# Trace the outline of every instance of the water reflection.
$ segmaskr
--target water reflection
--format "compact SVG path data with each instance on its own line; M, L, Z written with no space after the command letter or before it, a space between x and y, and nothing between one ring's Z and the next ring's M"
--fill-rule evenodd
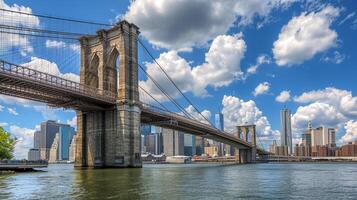
M357 195L357 165L353 164L263 164L226 166L202 164L180 165L147 165L141 169L112 169L90 170L75 170L72 165L51 165L46 172L24 173L0 176L0 199L235 199L239 198L258 199L270 199L274 198L287 199L293 198L298 199L309 199L313 198L322 199L354 199Z

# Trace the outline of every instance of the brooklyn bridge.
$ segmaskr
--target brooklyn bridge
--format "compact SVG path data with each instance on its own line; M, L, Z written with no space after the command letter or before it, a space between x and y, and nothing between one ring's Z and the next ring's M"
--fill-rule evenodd
M84 34L65 32L42 28L32 28L21 25L17 22L4 20L0 26L2 34L19 36L48 38L59 37L78 41L80 46L80 81L78 82L45 72L47 70L38 70L47 66L37 66L36 69L23 65L15 59L7 60L13 52L0 56L0 94L41 102L56 108L72 109L76 111L77 119L76 161L75 167L142 167L141 154L141 141L140 128L141 124L148 124L192 134L224 143L236 148L236 159L242 163L250 163L255 162L256 158L266 154L263 148L259 147L254 126L237 126L235 133L229 133L218 129L211 125L209 120L203 121L196 118L189 114L167 90L145 70L138 58L139 47L151 57L162 71L163 75L169 79L183 97L200 113L196 106L190 101L155 59L139 38L139 27L126 21L121 21L98 30L92 34ZM139 84L139 70L142 70L147 79L151 80L164 97L176 107L180 112L171 110L153 95ZM9 12L13 15L31 15L24 13L2 10L4 13ZM2 37L0 43L9 42L2 40L6 37ZM82 21L73 21L77 23L86 23ZM47 16L37 16L45 18Z

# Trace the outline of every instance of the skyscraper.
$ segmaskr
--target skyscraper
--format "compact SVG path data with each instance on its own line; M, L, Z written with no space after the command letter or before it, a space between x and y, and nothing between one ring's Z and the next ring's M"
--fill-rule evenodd
M74 128L69 125L65 124L60 124L59 127L59 138L58 159L61 160L69 160L69 155L70 157L69 151L70 145L73 137L76 133Z
M49 120L48 121L42 122L40 128L42 129L36 134L35 132L35 137L39 136L39 139L35 138L35 143L37 139L39 142L40 155L40 159L45 160L49 160L50 152L50 150L54 141L56 134L58 134L58 145L57 150L58 155L56 156L58 160L68 160L69 158L69 149L72 139L75 134L75 132L74 128L69 125L65 124L61 124L55 121Z
M173 156L180 155L184 155L184 134L170 129L166 129L164 128L162 132L163 132L163 144L164 154L167 156Z
M188 134L184 134L184 155L188 156L192 156L196 155L196 136L194 135Z
M220 112L216 114L215 115L215 127L220 130L223 131L224 131L224 117L222 113ZM218 155L221 156L225 155L225 154L224 150L225 146L223 143L215 142L215 143L218 147Z
M288 148L288 153L291 154L292 154L292 139L291 120L291 111L285 108L283 109L282 109L280 113L281 125L281 146L287 146Z
M40 149L40 136L41 132L39 131L35 131L34 134L34 148L38 149L39 147Z

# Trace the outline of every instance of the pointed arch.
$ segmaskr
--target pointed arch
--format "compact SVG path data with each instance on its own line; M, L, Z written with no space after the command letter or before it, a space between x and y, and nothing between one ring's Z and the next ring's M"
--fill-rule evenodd
M119 86L119 81L120 77L119 73L120 71L120 60L119 50L118 52L117 48L113 47L113 49L111 50L109 55L107 64L105 68L105 75L104 79L106 82L105 90L110 90L108 91L116 92Z
M100 60L98 55L96 54L94 54L91 59L89 66L89 69L86 71L85 78L86 85L88 85L92 87L97 88L99 87L99 79L98 72L99 64Z

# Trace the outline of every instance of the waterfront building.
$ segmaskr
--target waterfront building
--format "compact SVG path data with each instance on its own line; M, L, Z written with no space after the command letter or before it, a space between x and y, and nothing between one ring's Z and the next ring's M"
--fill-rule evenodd
M336 156L343 157L356 157L357 155L357 141L356 141L353 143L351 142L342 146L342 147L337 150L336 151Z
M306 151L304 150L306 150L304 145L302 143L301 145L297 144L296 144L294 148L294 155L298 157L305 156L306 156Z
M159 133L155 133L155 155L159 155L163 153L163 137L161 132L157 132Z
M187 156L192 156L196 155L196 137L195 135L185 134L184 135L184 155Z
M200 155L204 154L204 150L205 144L204 138L197 136L195 137L196 145L195 155Z
M40 152L38 148L31 148L28 153L28 160L31 161L36 161L40 160Z
M220 112L216 114L215 115L215 127L220 130L223 131L224 131L224 117L222 113ZM222 143L218 142L214 142L218 147L219 151L218 149L218 155L220 156L224 156L225 154L225 147L226 145Z
M275 149L276 151L277 144L276 140L273 140L273 142L269 147L269 152L273 154L276 154Z
M34 134L34 146L32 146L36 149L40 148L40 136L41 132L39 131L35 131Z
M58 160L69 160L69 151L70 145L74 135L76 134L75 129L69 125L65 124L59 124L59 139L58 156Z
M214 157L218 156L218 153L219 149L217 145L212 145L208 147L204 147L204 154L208 155L206 156Z
M146 151L146 147L145 143L146 141L145 142L145 138L146 140L145 135L141 135L141 152L143 155Z
M74 162L75 161L76 153L76 143L77 135L74 135L71 141L71 143L69 149L69 160L70 162Z
M146 152L148 153L155 154L155 149L156 145L155 143L156 141L155 134L150 134L145 136L146 140L145 139Z
M335 142L336 132L334 128L328 128L324 126L320 126L315 129L312 130L311 141L312 142L312 146L322 146L326 145L335 146L336 143Z
M42 122L40 126L40 141L39 143L40 149L42 152L42 154L46 156L45 160L48 160L49 158L49 151L51 147L53 142L56 135L59 131L59 123L56 123L58 122L51 120L47 120L49 121Z
M67 124L61 124L57 122L52 120L47 120L49 121L42 122L40 126L40 130L37 136L35 133L36 138L38 135L39 139L35 139L39 141L40 157L43 160L49 160L50 152L54 139L57 133L59 135L58 154L58 160L68 160L69 158L69 147L72 139L75 134L75 132L74 128Z
M55 136L54 140L50 149L48 162L50 163L54 163L58 161L59 159L59 145L60 141L59 137L59 133L58 132Z
M276 154L276 155L283 156L287 156L289 155L288 150L288 146L284 145L285 146L276 146L275 150Z
M293 151L292 144L292 138L291 119L291 111L285 108L283 109L282 109L280 113L281 131L281 146L287 146L288 150L288 154L292 154L292 149Z
M176 131L169 129L164 128L162 129L163 143L163 153L167 156L184 155L184 134L178 131Z

